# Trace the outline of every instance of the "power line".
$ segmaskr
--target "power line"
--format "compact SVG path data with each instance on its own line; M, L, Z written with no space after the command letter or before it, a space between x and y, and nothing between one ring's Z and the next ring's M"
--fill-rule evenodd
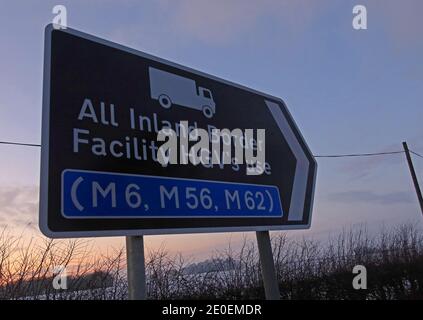
M372 153L368 153L348 154L342 154L322 155L316 155L313 157L318 158L333 158L352 157L364 157L375 156L388 155L404 153L404 151L392 151L390 152L384 152Z
M32 147L41 147L41 144L37 144L23 143L16 142L4 141L0 141L0 144L9 145L25 146Z
M375 156L390 155L404 153L404 151L392 151L388 152L368 153L346 154L341 154L319 155L314 155L315 158L334 158L355 157L364 157ZM18 142L4 141L0 141L0 144L7 145L25 146L30 147L41 147L41 144L22 143ZM410 152L419 157L423 158L423 156L414 151L410 150Z
M423 156L411 150L409 150L410 152L411 153L419 157L423 158Z

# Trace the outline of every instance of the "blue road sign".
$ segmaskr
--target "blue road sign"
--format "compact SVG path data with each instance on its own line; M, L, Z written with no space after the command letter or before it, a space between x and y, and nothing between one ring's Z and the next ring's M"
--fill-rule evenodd
M283 213L278 188L274 186L270 186L202 180L138 175L74 170L64 170L62 177L62 214L67 218L125 218L184 217L282 217Z

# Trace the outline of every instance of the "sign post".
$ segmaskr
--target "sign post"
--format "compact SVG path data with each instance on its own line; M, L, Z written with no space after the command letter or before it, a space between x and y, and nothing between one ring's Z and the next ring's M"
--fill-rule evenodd
M53 238L127 236L128 270L131 298L145 298L145 278L142 235L211 232L256 231L267 298L278 298L278 293L268 231L310 228L317 168L317 163L282 99L69 28L56 30L50 24L45 31L45 43L39 228L47 236ZM173 135L163 137L164 132L173 132ZM164 145L172 145L163 152ZM171 162L162 162L165 157Z
M128 286L128 298L131 300L146 300L146 285L145 266L144 245L143 236L127 236L126 239L127 268Z
M276 275L274 262L269 231L257 231L256 234L260 259L261 267L266 299L269 300L280 300L280 295L278 281Z

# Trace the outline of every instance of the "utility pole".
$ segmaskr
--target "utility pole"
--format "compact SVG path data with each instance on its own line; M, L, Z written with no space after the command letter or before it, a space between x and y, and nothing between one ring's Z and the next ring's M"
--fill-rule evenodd
M419 184L417 178L410 153L408 146L406 142L401 143L403 144L404 152L405 152L409 168L418 199L420 206L422 214L423 214L423 198Z

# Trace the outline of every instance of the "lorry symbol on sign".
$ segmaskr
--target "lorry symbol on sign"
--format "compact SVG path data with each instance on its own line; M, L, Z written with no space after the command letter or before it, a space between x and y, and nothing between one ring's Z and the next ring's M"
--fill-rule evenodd
M209 89L199 86L197 87L196 83L194 80L151 67L149 67L149 73L151 98L157 100L162 107L168 109L174 104L201 111L206 118L212 118L216 111L216 105L213 99L212 93Z

